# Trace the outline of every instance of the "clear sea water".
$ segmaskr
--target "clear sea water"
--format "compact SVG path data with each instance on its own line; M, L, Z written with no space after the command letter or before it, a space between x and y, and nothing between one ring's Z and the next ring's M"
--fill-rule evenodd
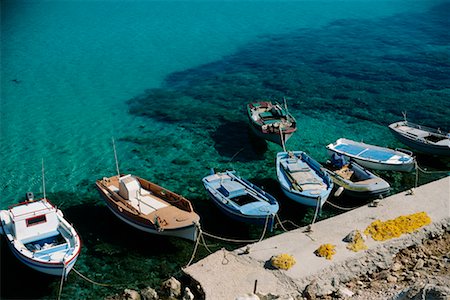
M248 133L244 108L247 101L287 98L290 111L297 117L300 129L288 142L288 149L306 151L322 163L327 158L324 146L342 136L392 148L403 146L389 133L386 125L402 118L401 111L407 111L409 121L450 130L450 1L389 1L328 1L1 1L1 100L0 113L1 209L23 199L26 192L42 193L41 160L45 161L46 196L62 209L82 237L84 247L75 268L98 282L141 288L147 285L157 287L162 280L174 275L189 261L194 243L173 238L156 237L135 230L115 219L102 202L94 187L95 180L116 173L111 138L115 137L121 172L137 174L186 196L201 216L203 229L218 235L236 238L259 238L261 228L234 223L222 215L208 199L201 185L201 178L209 173L209 169L235 169L243 176L261 185L280 199L282 219L305 225L312 220L313 211L294 204L282 196L275 178L274 158L279 146L255 140ZM56 298L59 280L33 271L21 265L10 253L3 238L1 244L1 298ZM107 288L91 285L72 272L63 288L63 299L96 299L120 291L122 287ZM398 192L414 186L415 175L380 172ZM419 165L432 171L450 169L450 161L418 155ZM443 175L419 174L419 185ZM326 205L322 219L340 212ZM210 241L214 250L237 246ZM334 198L340 205L350 207L356 203ZM196 257L206 256L207 251L202 248Z

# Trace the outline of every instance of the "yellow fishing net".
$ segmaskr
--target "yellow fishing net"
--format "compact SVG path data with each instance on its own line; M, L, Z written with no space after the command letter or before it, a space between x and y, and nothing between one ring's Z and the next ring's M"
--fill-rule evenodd
M281 254L271 258L271 262L272 266L277 268L280 269L287 270L291 268L296 262L294 257L292 255L286 254Z
M323 244L314 252L317 256L324 257L329 260L331 260L333 255L336 253L335 247L337 246L330 244Z
M414 214L403 216L398 217L392 220L388 220L383 222L379 220L374 221L368 226L364 232L367 235L371 235L373 239L378 241L382 241L398 237L405 233L410 233L414 231L423 226L427 225L431 223L431 218L424 212L420 212Z
M360 231L358 230L357 229L353 240L354 241L350 242L347 246L347 249L357 252L361 250L365 250L368 248L364 241L363 237Z

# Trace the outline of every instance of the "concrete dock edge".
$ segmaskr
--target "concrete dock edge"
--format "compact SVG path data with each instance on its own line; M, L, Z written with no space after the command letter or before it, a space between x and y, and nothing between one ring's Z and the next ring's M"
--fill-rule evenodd
M333 289L341 283L351 280L361 274L388 267L397 252L410 246L420 244L424 239L441 235L446 231L450 231L450 176L415 188L413 194L403 192L383 199L378 207L365 206L313 224L313 231L307 235L304 228L293 230L250 245L250 253L242 255L243 248L232 251L220 250L184 269L185 273L199 283L207 299L235 299L236 296L252 292L255 280L258 280L258 292L284 295L299 294L313 280L317 281L324 294ZM366 243L369 250L355 252L348 250L342 239L354 229L364 230L375 219L386 220L423 211L430 216L432 223L410 234L406 234L401 237L382 242L375 241L369 238ZM269 269L265 267L270 258L281 253L286 253L294 256L297 262L292 268L286 271ZM336 253L331 261L315 256L314 252L320 245L327 243L336 245Z

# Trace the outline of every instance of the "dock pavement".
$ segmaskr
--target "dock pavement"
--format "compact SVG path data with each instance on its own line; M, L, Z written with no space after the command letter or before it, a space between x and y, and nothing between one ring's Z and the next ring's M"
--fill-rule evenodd
M366 242L368 250L354 252L347 249L347 244L341 240L350 232L356 229L364 231L366 227L376 219L383 221L406 215L424 211L428 214L432 221L428 227L442 223L449 228L450 212L450 176L424 185L414 189L412 194L408 192L402 192L382 199L377 207L364 206L316 223L312 227L312 232L306 233L306 227L301 228L268 238L258 243L250 244L249 253L245 254L244 247L233 251L219 250L182 270L199 283L207 299L234 299L238 296L253 292L256 279L257 281L257 292L269 294L286 295L293 292L298 292L315 276L319 276L328 270L333 270L333 266L344 265L353 273L352 266L347 262L361 260L366 255L377 251L381 253L380 246L388 249L392 253L396 248L407 247L408 243L403 236L394 240L398 240L394 247L391 240L380 242L368 238ZM283 253L290 254L295 258L296 264L288 270L276 270L266 267L272 257ZM336 253L331 260L316 256L314 252L321 244L331 244L336 245ZM370 265L370 259L366 257L364 265ZM355 275L360 265L354 263Z

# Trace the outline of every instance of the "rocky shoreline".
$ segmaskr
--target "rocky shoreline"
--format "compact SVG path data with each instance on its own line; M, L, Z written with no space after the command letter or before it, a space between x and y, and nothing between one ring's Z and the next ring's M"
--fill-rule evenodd
M298 292L284 295L271 294L251 293L244 295L236 295L235 299L244 300L272 300L276 299L291 300L313 300L350 299L364 300L387 299L395 300L418 299L450 299L450 217L441 222L432 224L415 232L381 244L379 247L366 251L361 251L361 256L337 265L333 265L320 273L306 278L300 282L296 282ZM183 285L176 278L171 278L163 283L157 291L148 287L140 291L126 290L120 295L109 296L107 300L139 299L143 300L166 299L181 299L186 300L205 299L200 286L188 278L182 278Z

